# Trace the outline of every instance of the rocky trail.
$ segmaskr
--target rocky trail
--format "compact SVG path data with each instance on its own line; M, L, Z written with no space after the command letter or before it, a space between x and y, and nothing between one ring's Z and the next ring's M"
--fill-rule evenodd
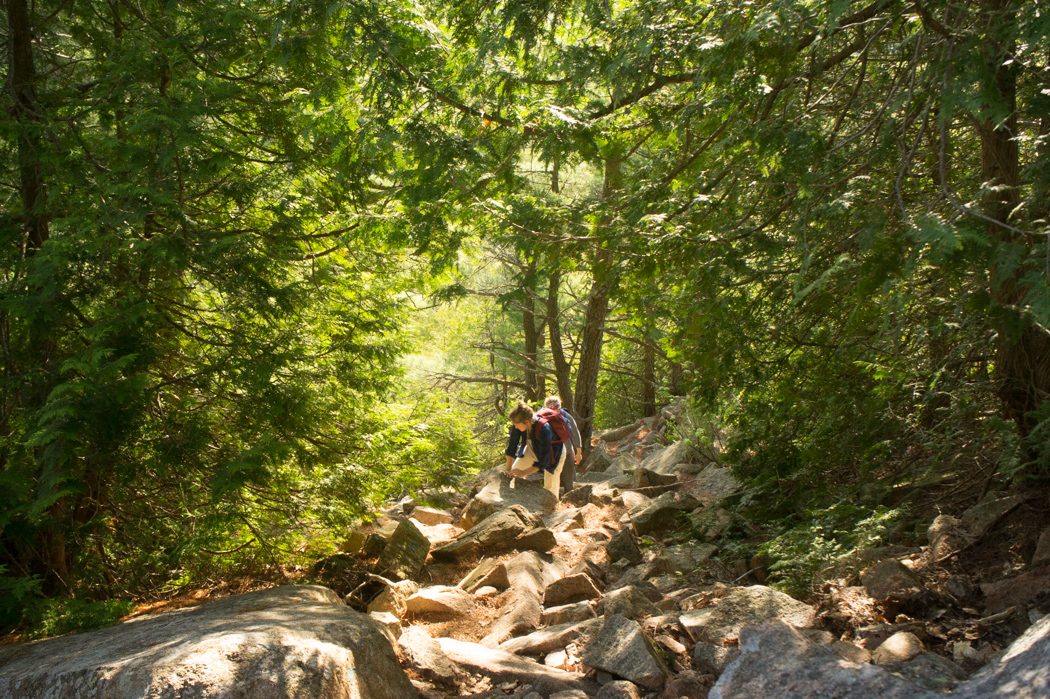
M558 502L535 481L509 481L494 469L473 479L446 510L423 507L408 498L347 539L344 553L320 564L341 585L280 587L230 597L197 607L140 617L110 629L0 649L0 697L343 697L378 699L471 697L475 699L703 699L813 697L1050 697L1050 617L1040 614L1050 579L1050 534L1044 534L1030 567L1023 573L982 589L986 606L965 624L933 611L937 597L949 594L961 605L975 594L973 581L944 575L938 564L979 540L1025 501L1024 495L993 494L956 518L944 515L933 521L924 546L872 549L860 578L829 586L813 606L761 584L766 575L761 558L727 565L713 558L732 515L718 504L741 488L731 471L717 462L717 434L706 451L666 440L673 409L655 417L603 433L572 490ZM686 534L677 525L687 516L694 526Z

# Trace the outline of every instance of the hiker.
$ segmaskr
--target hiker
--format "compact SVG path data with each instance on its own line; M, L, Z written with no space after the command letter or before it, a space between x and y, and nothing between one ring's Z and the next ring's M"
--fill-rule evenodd
M544 471L544 487L558 499L560 480L566 456L563 444L571 440L567 423L556 410L541 410L537 415L527 403L520 400L510 413L509 418L512 424L505 454L507 458L505 476L522 478L538 471ZM563 432L562 436L556 433L556 428Z
M576 466L582 461L582 444L579 429L573 416L565 409L561 407L560 396L552 395L545 400L544 406L549 409L558 411L562 416L570 428L571 438L566 444L567 453L564 467L562 471L560 482L561 487L567 492L573 489L574 485Z

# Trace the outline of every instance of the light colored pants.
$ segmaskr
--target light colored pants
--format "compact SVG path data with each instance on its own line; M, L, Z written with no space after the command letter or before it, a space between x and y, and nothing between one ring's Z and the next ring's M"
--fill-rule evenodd
M512 475L521 477L539 470L536 466L537 458L530 441L526 447L524 455L518 458L512 463L511 470ZM561 476L565 463L568 450L563 447L557 467L553 473L544 471L544 488L551 492L556 499L560 499L560 484Z

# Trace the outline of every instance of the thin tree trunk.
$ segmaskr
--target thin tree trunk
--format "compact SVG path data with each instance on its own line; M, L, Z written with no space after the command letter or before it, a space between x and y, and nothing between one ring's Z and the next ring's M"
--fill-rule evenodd
M557 385L563 408L575 415L575 405L572 388L572 368L565 356L561 333L560 320L559 292L560 284L560 272L556 272L550 276L546 306L547 324L549 330L551 354L556 376Z
M537 378L537 354L539 345L535 301L535 296L529 287L535 276L536 264L534 260L528 265L525 275L525 292L526 296L522 312L525 353L524 382L526 386L525 401L532 402L537 400L540 393Z
M644 338L643 365L642 412L644 417L656 415L657 410L656 403L655 362L656 353L654 341L648 335Z
M593 281L589 296L581 338L581 347L574 399L584 450L588 452L594 425L594 411L596 403L598 378L601 361L601 352L604 340L604 324L610 308L610 295L615 285L615 273L612 255L608 249L601 248L597 251L592 267ZM612 200L621 183L620 160L611 157L606 159L603 186L603 199Z

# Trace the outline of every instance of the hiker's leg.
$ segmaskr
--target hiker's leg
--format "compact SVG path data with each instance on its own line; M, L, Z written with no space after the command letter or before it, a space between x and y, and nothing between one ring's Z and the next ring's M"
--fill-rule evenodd
M575 477L575 459L574 448L571 443L567 443L563 451L565 452L563 469L561 474L560 483L562 489L567 492L573 489Z
M556 499L560 499L559 493L561 476L565 462L566 450L562 449L561 455L557 467L553 473L544 471L544 487L554 495Z

